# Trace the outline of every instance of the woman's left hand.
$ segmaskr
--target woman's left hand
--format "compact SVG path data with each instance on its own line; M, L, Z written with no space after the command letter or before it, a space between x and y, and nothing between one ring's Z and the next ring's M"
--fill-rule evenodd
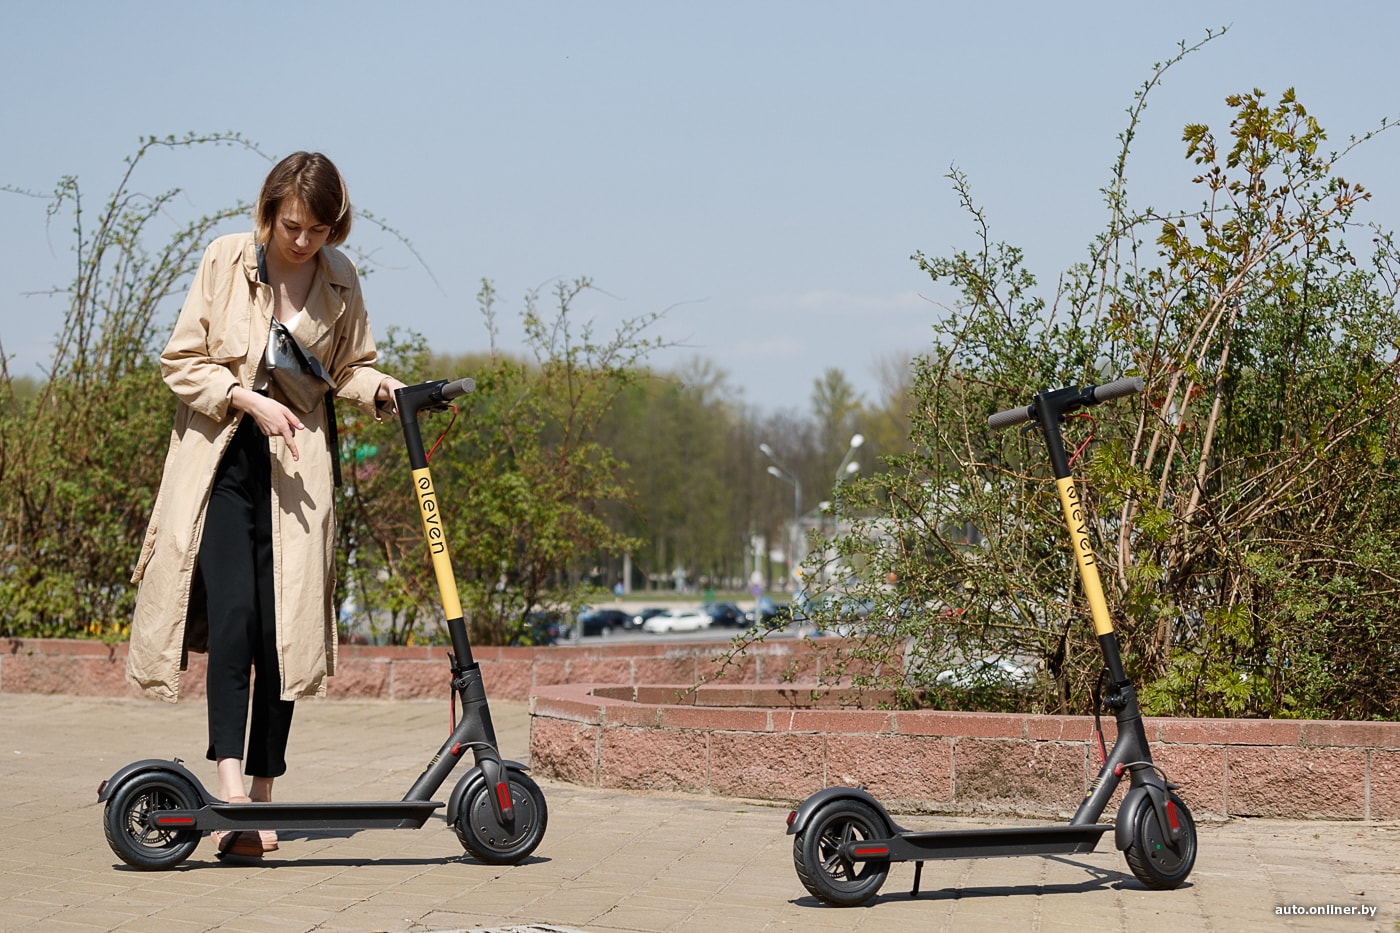
M376 393L376 403L385 411L390 414L397 415L397 408L393 394L396 389L405 387L405 383L391 376L386 376L381 382Z

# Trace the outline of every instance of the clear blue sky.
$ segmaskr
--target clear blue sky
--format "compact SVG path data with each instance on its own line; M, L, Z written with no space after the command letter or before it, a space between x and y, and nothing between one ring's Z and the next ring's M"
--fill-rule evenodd
M944 176L953 164L968 174L998 238L1021 245L1048 289L1058 271L1079 258L1105 218L1100 197L1135 90L1178 44L1227 23L1231 31L1174 69L1152 97L1129 171L1136 204L1194 205L1179 134L1188 120L1226 130L1225 94L1260 87L1273 98L1291 85L1337 144L1400 114L1400 82L1393 65L1400 6L1387 3L874 2L450 2L233 4L6 0L0 52L4 123L0 184L50 191L61 174L78 174L92 206L111 189L140 136L236 130L275 156L303 147L331 154L347 177L354 202L388 220L414 242L442 289L394 242L368 241L385 267L366 283L374 326L410 326L446 352L484 348L487 338L473 299L483 276L495 281L506 312L504 346L519 346L514 316L527 289L582 275L602 288L577 310L606 331L622 319L670 308L654 336L685 344L652 357L664 369L703 356L727 372L747 403L761 409L806 409L813 380L827 367L840 367L867 398L874 394L876 360L927 346L930 323L947 299L908 257L973 246L973 230ZM42 202L0 193L0 337L14 373L36 373L63 313L59 301L24 294L67 283L72 267L65 222L46 230ZM144 192L182 186L189 217L253 196L269 164L246 152L203 150L153 158L136 183ZM1374 191L1366 218L1400 227L1400 133L1380 137L1347 161L1343 174Z

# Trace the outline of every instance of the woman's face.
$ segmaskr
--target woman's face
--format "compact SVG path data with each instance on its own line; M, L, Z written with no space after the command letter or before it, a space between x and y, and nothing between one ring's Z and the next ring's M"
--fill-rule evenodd
M301 264L314 257L329 235L331 225L319 222L299 200L289 199L280 204L272 230L271 246L286 263Z

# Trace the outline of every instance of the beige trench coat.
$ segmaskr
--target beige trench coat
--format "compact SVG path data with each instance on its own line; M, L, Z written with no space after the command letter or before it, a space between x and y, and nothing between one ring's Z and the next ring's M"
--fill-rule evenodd
M155 697L176 702L189 651L207 651L207 617L197 561L205 512L216 470L242 415L229 404L233 387L253 388L265 355L273 306L272 288L259 280L252 234L221 236L208 247L160 361L164 380L179 400L158 494L132 581L139 584L127 660L127 680ZM298 460L293 460L282 437L269 438L272 473L272 509L277 645L283 700L325 694L325 678L335 672L337 636L333 603L335 526L331 453L327 446L325 405L301 416L306 430L297 432ZM374 368L376 352L355 266L342 252L323 246L311 291L292 333L323 364L337 385L336 397L375 415L375 394L385 374Z

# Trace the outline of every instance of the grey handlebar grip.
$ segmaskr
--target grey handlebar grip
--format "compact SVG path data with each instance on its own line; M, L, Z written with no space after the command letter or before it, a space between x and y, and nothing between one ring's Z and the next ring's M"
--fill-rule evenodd
M1141 392L1145 383L1141 377L1134 376L1122 378L1097 387L1093 391L1093 395L1096 402L1103 402Z
M449 400L474 391L475 387L475 383L473 379L469 377L465 377L448 383L442 387L441 392L443 400Z
M1010 427L1031 421L1033 417L1031 406L1022 406L995 413L988 418L988 426L993 429L998 429Z

